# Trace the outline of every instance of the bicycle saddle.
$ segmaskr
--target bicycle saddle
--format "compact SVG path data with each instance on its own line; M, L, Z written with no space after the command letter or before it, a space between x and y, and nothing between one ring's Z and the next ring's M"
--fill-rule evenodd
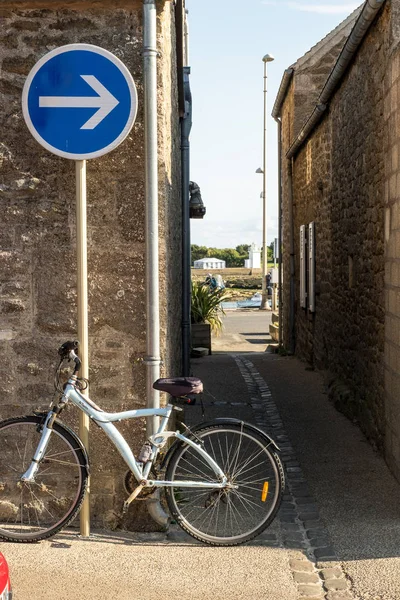
M176 378L163 378L156 380L153 384L153 388L160 391L166 392L173 397L185 396L189 394L200 394L203 390L203 383L199 378L191 377L178 377Z

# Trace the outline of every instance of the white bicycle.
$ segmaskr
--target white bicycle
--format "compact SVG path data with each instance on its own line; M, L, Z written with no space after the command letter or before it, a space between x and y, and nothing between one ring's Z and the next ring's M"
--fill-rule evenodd
M59 421L59 415L69 401L80 409L103 429L130 469L124 483L129 495L124 504L125 511L136 497L164 487L169 511L178 524L193 537L208 544L228 546L247 542L262 532L272 521L279 507L284 487L284 474L275 443L267 434L254 426L236 419L218 419L185 429L184 433L167 430L168 420L174 410L183 410L175 404L191 402L190 396L202 391L202 382L195 378L159 379L154 384L155 389L169 393L173 400L165 408L132 410L114 413L105 412L82 393L88 382L77 376L81 363L77 352L78 342L66 342L59 348L60 362L56 372L56 387L61 394L48 412L8 419L0 423L0 539L17 542L36 542L52 536L70 523L79 511L87 488L89 471L88 457L84 445L74 431ZM152 416L161 417L158 431L147 440L137 460L129 445L113 423L132 418ZM74 371L64 386L60 387L60 371L65 360L74 361Z

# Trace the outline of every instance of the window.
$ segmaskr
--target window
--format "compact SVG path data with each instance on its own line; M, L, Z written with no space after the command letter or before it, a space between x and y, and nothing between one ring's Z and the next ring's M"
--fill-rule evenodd
M315 312L315 222L312 222L307 225L300 225L300 306L305 309L308 308L310 312Z

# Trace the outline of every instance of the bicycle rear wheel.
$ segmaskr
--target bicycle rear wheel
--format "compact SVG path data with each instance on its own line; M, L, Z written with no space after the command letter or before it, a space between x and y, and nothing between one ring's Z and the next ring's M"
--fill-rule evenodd
M165 479L176 482L176 486L165 489L166 497L171 514L185 531L195 538L212 545L229 546L236 545L249 541L261 533L273 520L279 507L284 487L284 477L283 468L279 458L267 441L252 428L243 423L237 425L218 422L196 430L195 435L200 438L204 449L218 464L234 487L224 489L190 488L179 486L181 480L217 482L214 471L194 448L184 443L180 444L170 458Z
M21 482L21 476L29 466L40 439L42 419L39 415L12 419L0 423L0 538L11 541L32 542L42 540L51 536L71 522L80 508L87 486L88 478L86 458L73 433L58 423L54 423L53 429L46 452L40 463L33 482Z

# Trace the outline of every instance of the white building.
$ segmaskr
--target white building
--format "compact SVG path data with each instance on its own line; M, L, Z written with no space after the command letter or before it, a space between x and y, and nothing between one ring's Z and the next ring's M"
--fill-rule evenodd
M214 269L225 269L226 267L226 262L222 260L215 258L204 258L193 262L195 263L194 264L194 268L199 269L211 270Z

